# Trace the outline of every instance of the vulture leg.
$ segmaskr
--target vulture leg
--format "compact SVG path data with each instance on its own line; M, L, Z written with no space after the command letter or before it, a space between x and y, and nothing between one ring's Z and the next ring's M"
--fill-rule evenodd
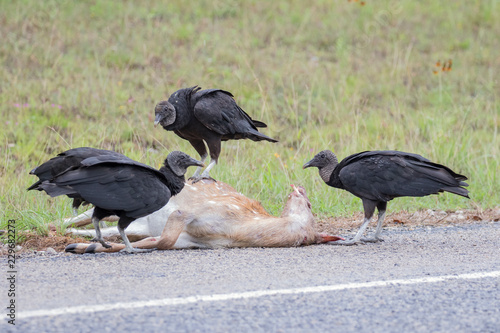
M201 179L200 175L202 167L198 166L196 169L196 170L192 177L189 178L189 180L194 179L192 180L197 180ZM205 154L201 156L200 160L203 164L206 159L208 155L206 152Z
M78 210L79 206L83 203L83 200L78 198L75 198L74 197L72 206L73 210L73 215L76 216L78 215Z
M374 213L376 205L376 202L369 200L363 199L363 203L365 215L363 223L356 234L353 239L345 241L337 241L329 244L336 245L348 245L346 246L362 244L365 242L361 238L366 230L367 227Z
M209 173L212 168L216 165L221 151L221 138L219 137L213 137L206 140L207 142L208 148L210 152L210 156L211 160L209 164L200 176L197 177L193 176L193 183L194 183L202 179L210 179L215 181L215 179L211 178Z
M97 241L101 243L105 248L110 248L111 246L112 245L107 244L102 237L101 231L99 226L100 222L100 218L99 217L94 215L93 217L92 215L92 223L94 226L96 234L96 237L91 240L95 242Z
M375 242L384 241L380 236L382 228L383 222L385 218L387 203L388 202L381 202L377 204L378 214L378 218L376 230L373 238L366 238L362 239L362 241L367 242Z
M152 249L144 249L134 248L131 244L128 238L125 233L124 228L123 228L118 225L118 230L125 245L125 248L119 251L121 252L134 253L146 252L150 252L154 250Z
M201 178L214 179L210 177L209 172L217 163L217 160L212 158L209 164L202 174L201 177Z
M189 140L189 141L201 157L201 162L204 163L204 162L208 156L207 150L203 140ZM198 166L195 172L192 177L189 178L189 180L199 181L202 177L200 175L202 167Z

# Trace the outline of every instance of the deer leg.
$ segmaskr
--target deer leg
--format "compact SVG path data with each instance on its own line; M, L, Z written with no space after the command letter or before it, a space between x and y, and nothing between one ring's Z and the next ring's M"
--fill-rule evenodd
M163 250L172 249L176 243L185 226L193 220L193 216L184 212L177 210L172 213L169 217L160 237L157 243L157 250Z
M94 208L91 208L91 209L77 216L69 218L67 218L62 221L62 226L67 227L71 225L79 226L83 226L91 223L91 219L94 212Z

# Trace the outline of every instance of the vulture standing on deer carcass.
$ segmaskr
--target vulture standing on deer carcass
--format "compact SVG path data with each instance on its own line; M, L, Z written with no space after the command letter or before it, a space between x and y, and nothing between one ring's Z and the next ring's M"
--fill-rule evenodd
M124 231L135 219L148 215L165 206L171 197L177 194L183 189L185 181L184 175L188 166L203 166L203 163L192 158L186 154L175 150L169 154L165 160L164 165L158 170L123 156L107 155L102 155L90 157L80 162L80 166L69 169L49 180L43 181L38 187L53 197L61 195L74 195L86 201L95 205L92 217L92 222L96 230L96 239L105 247L111 247L103 240L99 226L99 221L108 216L115 215L119 216L118 229L125 244L124 252L140 252L144 250L133 248Z
M173 93L168 100L158 103L155 108L155 125L160 124L166 131L172 131L180 137L189 141L201 157L203 163L207 157L206 143L210 152L211 162L200 176L201 167L197 169L192 178L197 181L203 178L210 178L209 172L217 163L221 150L221 141L244 139L249 139L255 141L260 141L264 140L272 142L278 141L259 132L257 127L268 127L265 123L253 119L237 105L231 93L220 89L210 89L202 90L197 86L181 89Z
M468 178L456 173L447 167L430 161L419 155L397 151L367 151L351 155L344 159L339 164L336 155L328 150L323 150L303 166L304 169L310 167L317 167L321 177L326 184L333 187L343 189L362 199L365 217L363 223L354 238L349 241L336 243L346 245L357 244L364 241L373 242L381 241L380 235L388 201L398 197L407 196L420 197L447 191L468 198L468 190L460 186L469 186L464 181ZM374 238L361 239L375 210L375 206L378 210L378 220Z
M26 190L43 190L40 187L43 181L50 180L70 168L75 168L80 167L82 161L90 157L103 155L112 156L119 158L127 158L127 157L117 152L108 150L99 149L88 147L81 147L77 148L71 149L61 153L44 163L30 171L30 174L35 175L40 179ZM77 211L80 205L87 204L78 194L68 194L69 198L73 198L73 213L77 216Z

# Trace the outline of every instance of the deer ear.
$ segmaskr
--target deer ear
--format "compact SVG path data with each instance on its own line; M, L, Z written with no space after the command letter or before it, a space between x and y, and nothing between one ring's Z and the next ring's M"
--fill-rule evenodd
M321 233L322 234L319 234L320 239L320 243L335 242L333 241L345 240L344 238L337 236L325 234Z

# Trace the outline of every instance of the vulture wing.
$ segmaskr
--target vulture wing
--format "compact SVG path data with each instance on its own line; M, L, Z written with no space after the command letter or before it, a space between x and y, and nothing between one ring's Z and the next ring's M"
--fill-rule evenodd
M120 156L106 155L97 156L93 156L81 161L81 165L86 167L99 165L101 164L105 164L124 165L135 166L141 168L146 169L164 179L164 175L158 170L148 165L138 162L120 154Z
M30 173L35 175L40 179L38 181L28 188L28 190L36 189L43 181L51 179L57 175L71 168L80 166L81 161L89 157L101 155L116 156L120 156L125 157L121 154L113 151L99 149L88 147L80 147L78 148L71 149L61 153L44 163L30 171Z
M167 186L151 170L133 165L96 164L92 166L68 171L58 176L50 182L46 181L41 186L49 195L54 196L65 194L77 193L85 200L100 208L112 211L125 211L127 216L137 218L147 215L161 208L169 201L171 194Z
M194 111L195 117L209 129L221 135L233 135L239 133L258 132L257 129L249 115L238 106L230 93L226 91L218 89L208 89L197 92L195 96Z
M339 177L345 189L359 197L377 201L388 201L396 197L405 196L414 196L419 197L446 191L468 197L468 191L460 186L468 186L463 181L466 177L455 173L446 167L429 161L419 155L394 151L377 151L360 153L350 156L339 172Z

